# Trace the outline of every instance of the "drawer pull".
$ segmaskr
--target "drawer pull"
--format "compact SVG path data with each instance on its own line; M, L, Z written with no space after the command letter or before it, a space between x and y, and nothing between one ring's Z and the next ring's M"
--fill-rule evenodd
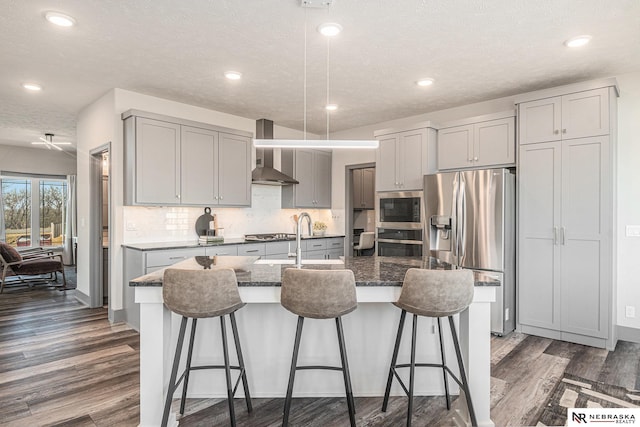
M253 249L255 250L247 250L244 252L249 253L259 252L259 250L257 249Z
M169 257L170 260L179 259L187 259L187 257L185 256L176 256L174 257Z
M228 255L228 253L217 253L216 255L218 256L223 255Z

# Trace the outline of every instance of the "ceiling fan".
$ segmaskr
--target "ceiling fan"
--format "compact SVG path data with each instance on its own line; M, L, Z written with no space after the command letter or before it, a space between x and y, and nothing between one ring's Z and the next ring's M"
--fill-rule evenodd
M59 147L62 145L71 145L71 142L53 142L52 139L54 135L55 134L49 133L45 133L45 138L39 137L40 141L32 142L31 143L31 144L36 145L45 145L50 151L53 147L54 148L60 151L64 151Z

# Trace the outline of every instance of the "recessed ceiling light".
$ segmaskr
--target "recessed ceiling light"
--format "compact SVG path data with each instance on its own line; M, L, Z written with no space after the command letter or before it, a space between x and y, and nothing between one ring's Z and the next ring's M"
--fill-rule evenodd
M228 71L224 73L225 77L230 80L240 80L242 76L242 73L235 71Z
M425 79L421 79L416 82L417 85L423 87L430 86L434 83L434 79L430 78L423 78Z
M28 90L31 91L40 91L42 90L42 86L38 84L34 83L23 83L22 86L23 88Z
M583 46L589 43L592 37L588 35L580 35L582 36L577 36L567 40L564 42L565 46L573 48L574 47L578 47Z
M69 27L73 26L76 22L74 18L68 15L57 12L49 11L44 14L46 19L46 20L55 25L65 27Z
M338 105L336 104L329 104L325 106L325 109L328 111L336 111L338 109Z
M330 37L335 36L341 32L343 28L340 24L334 23L324 23L319 26L318 25L318 30L322 35Z

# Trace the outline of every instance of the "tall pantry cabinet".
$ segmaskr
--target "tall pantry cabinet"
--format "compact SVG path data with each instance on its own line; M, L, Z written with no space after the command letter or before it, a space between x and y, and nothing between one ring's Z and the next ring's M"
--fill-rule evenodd
M519 123L518 246L518 321L522 332L557 339L600 347L613 347L612 325L613 231L613 199L614 187L613 166L615 137L617 88L615 78L602 81L590 82L526 94L517 98Z

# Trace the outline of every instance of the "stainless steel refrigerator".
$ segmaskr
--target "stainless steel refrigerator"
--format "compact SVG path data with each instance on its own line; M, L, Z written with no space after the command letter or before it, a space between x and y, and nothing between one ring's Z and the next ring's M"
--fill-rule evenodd
M496 301L491 305L491 329L494 334L502 335L513 331L515 326L515 175L510 169L486 169L434 174L424 177L425 228L424 253L464 268L480 271L500 281L501 285L497 291Z

